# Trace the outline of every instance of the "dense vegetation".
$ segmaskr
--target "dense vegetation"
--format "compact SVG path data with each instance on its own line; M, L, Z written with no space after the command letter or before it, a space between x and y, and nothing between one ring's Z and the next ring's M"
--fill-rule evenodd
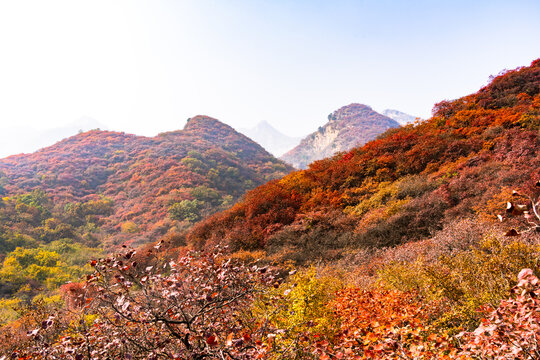
M525 194L533 192L535 183L540 176L540 144L538 133L540 126L540 60L530 66L499 76L477 93L452 101L443 101L435 106L432 118L418 124L390 130L365 146L311 164L308 170L296 172L255 189L230 209L210 217L197 225L189 235L189 242L199 248L225 242L235 250L263 250L268 258L281 261L292 260L298 263L320 259L336 259L349 254L355 249L385 247L427 238L457 219L475 217L488 221L493 221L515 186L519 185Z
M227 126L212 118L199 116L190 120L183 130L163 134L150 138L98 130L82 133L32 154L14 156L0 160L0 234L0 323L13 317L13 307L32 300L38 294L35 300L54 301L47 294L65 282L75 280L88 271L84 266L90 258L104 249L111 252L111 245L147 243L165 235L176 238L181 243L179 233L206 215L229 207L246 191L271 179L279 178L292 169L273 157L256 144Z
M474 95L437 104L431 120L391 131L362 147L312 164L308 170L295 172L249 191L238 204L197 224L187 236L187 247L175 236L99 259L97 253L84 280L62 286L63 306L53 301L38 301L29 306L15 307L18 318L0 328L1 359L316 359L540 359L540 211L539 135L540 125L540 59L529 66L502 74ZM14 253L8 265L31 258L49 260L48 247L38 248L44 255ZM15 208L37 202L17 194L3 206ZM56 262L59 274L70 270L56 259L38 266ZM49 219L55 212L30 212ZM45 199L40 192L34 192L31 199ZM40 228L34 237L48 232ZM68 246L52 242L45 246ZM2 271L13 276L24 273Z

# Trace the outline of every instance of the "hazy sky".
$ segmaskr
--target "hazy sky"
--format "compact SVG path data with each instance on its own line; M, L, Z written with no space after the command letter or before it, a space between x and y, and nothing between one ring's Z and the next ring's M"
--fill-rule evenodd
M331 111L352 102L365 103L380 111L391 108L427 118L435 102L458 97L475 91L487 83L488 77L503 69L526 65L540 55L540 0L431 1L247 0L140 1L130 0L54 1L0 0L0 129L16 126L53 129L83 116L93 117L111 129L147 135L181 128L187 118L200 113L213 116L235 127L248 127L264 119L289 135L306 134L323 124Z

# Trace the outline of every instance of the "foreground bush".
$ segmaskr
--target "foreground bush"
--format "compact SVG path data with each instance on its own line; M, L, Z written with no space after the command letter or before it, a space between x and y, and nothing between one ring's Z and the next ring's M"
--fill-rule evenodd
M14 344L11 349L2 349L6 356L17 359L180 359L249 359L257 357L260 332L256 325L242 322L242 312L249 308L259 286L274 280L267 270L222 261L219 253L190 253L166 264L149 266L141 269L133 259L136 251L132 250L122 254L91 262L96 271L88 277L85 287L74 288L73 295L78 300L70 303L83 307L51 314L28 333L30 341L22 344Z
M518 274L519 284L512 289L512 297L501 302L499 307L490 311L482 321L481 325L473 332L464 333L460 334L463 340L463 351L459 354L465 358L482 359L525 359L529 360L540 359L540 285L539 280L533 273L532 269L524 269Z
M508 293L517 282L516 275L522 268L532 268L536 271L540 270L537 260L540 255L540 245L533 243L527 243L520 240L511 240L494 236L488 236L478 246L468 250L463 250L441 256L436 260L426 261L421 257L413 262L395 262L388 265L379 273L383 283L391 288L405 291L414 290L419 292L431 300L442 301L446 302L448 309L438 320L440 326L449 329L456 333L463 329L473 329L482 315L479 311L480 307L484 305L496 306Z
M339 332L339 321L334 315L332 310L328 305L342 286L341 282L337 277L331 276L312 266L307 269L298 272L292 271L287 281L276 288L266 292L255 305L253 314L256 322L265 323L267 332L264 356L270 359L309 359L316 358L310 349L319 338L327 338L331 339Z
M356 288L348 288L338 292L336 298L330 305L341 324L339 335L333 340L322 340L317 342L313 350L322 359L336 358L341 359L450 359L457 351L453 346L449 337L429 324L434 312L438 311L436 303L427 304L414 292L391 291L380 289L368 291Z

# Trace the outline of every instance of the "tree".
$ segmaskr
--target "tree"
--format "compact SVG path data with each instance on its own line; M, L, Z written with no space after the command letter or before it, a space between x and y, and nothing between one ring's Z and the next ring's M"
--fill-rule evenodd
M172 219L177 220L184 221L182 220L189 221L196 221L200 219L199 209L201 206L201 202L196 199L194 200L182 200L181 202L175 203L169 208L169 212Z

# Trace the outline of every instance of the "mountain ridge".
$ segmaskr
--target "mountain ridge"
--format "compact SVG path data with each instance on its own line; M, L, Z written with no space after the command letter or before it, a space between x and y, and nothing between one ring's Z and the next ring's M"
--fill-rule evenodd
M399 123L386 116L379 114L370 107L366 105L357 103L353 103L342 107L332 113L328 117L328 122L313 133L304 138L299 145L283 155L279 158L300 169L306 168L309 163L331 156L338 152L347 151L356 146L362 145L366 142L375 138L376 136L390 128L399 127Z
M194 116L181 130L160 134L154 137L147 137L111 131L93 130L75 135L33 153L14 155L0 160L0 182L5 195L14 196L38 190L44 192L56 204L82 203L106 197L114 203L113 214L103 217L101 229L95 235L102 241L112 244L125 242L144 243L177 227L189 226L191 222L238 199L246 190L289 172L292 168L276 159L259 145L218 120L207 116ZM120 224L131 223L134 231L130 233L122 233ZM177 212L179 203L192 207L187 214ZM177 206L176 220L171 219L172 206ZM184 215L191 220L181 220Z

